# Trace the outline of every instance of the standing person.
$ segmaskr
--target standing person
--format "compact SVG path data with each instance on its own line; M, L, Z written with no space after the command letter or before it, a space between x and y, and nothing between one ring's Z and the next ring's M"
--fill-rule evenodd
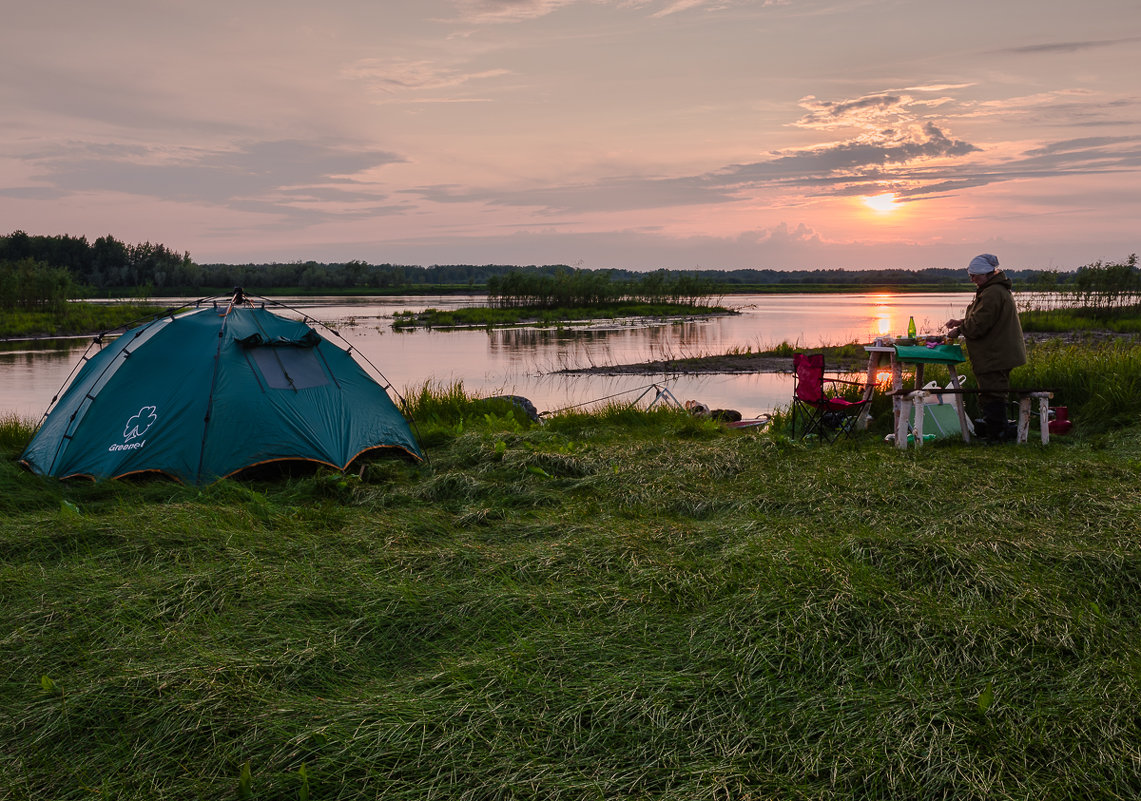
M972 259L967 268L969 278L977 287L975 297L966 310L964 318L946 321L948 337L963 336L979 388L979 403L985 425L985 435L992 440L1008 439L1006 405L1011 370L1026 363L1027 358L1023 334L1011 290L1012 282L999 268L998 258L991 254L982 254Z

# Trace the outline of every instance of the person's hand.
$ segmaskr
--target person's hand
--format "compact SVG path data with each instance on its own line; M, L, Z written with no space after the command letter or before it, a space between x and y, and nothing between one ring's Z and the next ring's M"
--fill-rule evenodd
M960 329L957 327L952 327L947 330L946 337L949 339L954 339L960 335Z
M945 327L949 329L952 328L959 328L962 324L963 320L959 319L952 319L945 322Z

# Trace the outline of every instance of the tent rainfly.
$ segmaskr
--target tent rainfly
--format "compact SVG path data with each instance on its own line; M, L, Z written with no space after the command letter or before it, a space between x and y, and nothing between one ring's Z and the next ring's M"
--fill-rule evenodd
M126 332L88 359L46 418L19 461L36 474L60 478L85 476L99 481L148 472L164 473L187 484L202 485L255 465L277 461L305 460L343 469L364 453L391 448L419 460L424 457L406 421L387 393L346 351L328 341L310 326L249 304L238 290L228 307L209 306L164 316Z

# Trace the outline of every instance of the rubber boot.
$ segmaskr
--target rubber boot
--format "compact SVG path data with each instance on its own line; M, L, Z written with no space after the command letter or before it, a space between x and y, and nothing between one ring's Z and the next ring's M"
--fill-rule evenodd
M985 427L985 437L992 443L1011 441L1015 438L1012 434L1006 415L1006 405L1004 401L987 401L982 408Z

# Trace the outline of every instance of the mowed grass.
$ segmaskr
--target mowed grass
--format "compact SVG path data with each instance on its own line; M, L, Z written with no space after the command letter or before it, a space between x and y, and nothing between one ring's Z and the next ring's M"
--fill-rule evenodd
M419 392L409 402L432 442L429 465L380 460L354 475L322 474L253 483L225 481L201 490L162 481L61 484L32 477L13 463L30 430L10 419L0 429L0 798L598 799L1135 798L1141 791L1141 591L1141 430L1136 425L1019 448L939 444L904 453L883 444L879 433L832 447L790 441L779 432L732 431L676 413L609 409L532 424L506 404L472 403L455 388Z

